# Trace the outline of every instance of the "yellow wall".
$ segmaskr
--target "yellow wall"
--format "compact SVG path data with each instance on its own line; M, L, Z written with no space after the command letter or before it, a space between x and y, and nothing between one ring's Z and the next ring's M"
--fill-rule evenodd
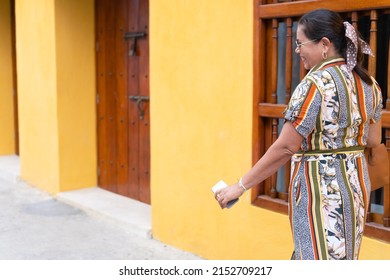
M58 158L58 142L57 99L56 91L57 87L56 74L54 4L53 0L40 0L36 1L22 0L16 0L15 6L16 22L16 36L18 83L19 117L19 140L21 175L26 181L51 192L57 191L59 187Z
M12 73L13 69L12 60L12 51L11 28L10 0L0 0L0 59L1 63L0 72L0 126L1 130L0 145L0 155L15 154L15 140L14 117L13 85L13 77Z
M231 184L251 167L252 110L252 90L253 0L201 0L195 1L179 0L150 0L150 14L151 132L151 163L152 221L154 237L164 242L195 253L210 259L289 259L292 249L292 243L287 216L251 206L248 196L230 210L220 210L209 188L222 178ZM52 193L77 188L96 185L96 150L94 32L93 0L16 0L17 40L21 170L23 179ZM364 238L361 259L390 259L390 245Z
M95 54L95 41L94 0L55 0L56 30L57 85L59 136L59 154L60 190L65 191L87 186L97 186L96 111Z
M76 1L56 0L16 0L17 56L19 107L20 152L21 174L22 178L36 186L52 193L85 186L96 186L96 142L95 121L94 38L94 12L93 0Z
M381 242L377 240L369 238L363 238L363 240L361 248L361 252L359 256L359 259L364 260L390 260L390 244Z
M252 90L253 0L217 1L202 0L190 1L161 0L150 2L150 21L151 30L150 41L151 55L150 59L151 79L151 155L152 220L154 237L165 242L196 253L209 259L287 259L291 255L292 245L287 217L251 206L248 197L229 210L220 210L210 189L220 178L231 184L251 167L252 107Z
M253 0L210 1L206 0L191 1L163 0L150 0L150 21L151 121L151 161L152 221L154 237L164 242L195 253L209 259L289 259L293 249L288 217L252 206L248 196L230 210L220 210L209 188L220 179L232 184L251 167L252 111ZM362 258L381 258L390 259L390 245L365 238L362 250Z

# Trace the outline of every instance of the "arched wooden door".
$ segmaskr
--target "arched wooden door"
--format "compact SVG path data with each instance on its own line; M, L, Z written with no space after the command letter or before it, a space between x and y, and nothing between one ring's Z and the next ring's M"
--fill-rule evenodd
M96 25L97 77L97 115L98 137L98 164L99 186L105 189L150 204L150 158L149 103L149 40L148 36L149 16L149 0L96 0Z

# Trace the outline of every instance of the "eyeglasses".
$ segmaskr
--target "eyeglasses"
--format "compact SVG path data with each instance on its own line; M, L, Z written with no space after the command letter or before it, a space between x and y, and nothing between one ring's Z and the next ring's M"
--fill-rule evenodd
M316 39L312 40L311 40L304 42L301 43L297 40L295 41L296 47L300 49L302 45L304 45L308 43L316 41Z

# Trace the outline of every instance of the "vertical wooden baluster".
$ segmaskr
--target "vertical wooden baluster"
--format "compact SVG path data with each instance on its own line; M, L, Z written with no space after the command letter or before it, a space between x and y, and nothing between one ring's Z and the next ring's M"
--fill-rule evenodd
M370 16L371 25L370 26L370 46L373 52L374 56L369 56L369 61L368 70L370 74L374 77L376 77L376 64L377 44L377 22L378 18L376 10L372 10Z
M387 89L387 99L385 104L385 108L383 109L390 109L390 83L388 82ZM388 49L388 73L387 77L388 75L387 81L388 81L390 81L390 40L389 38Z
M286 21L286 26L287 30L286 35L286 70L285 68L286 74L285 82L286 84L286 89L285 104L288 104L289 101L291 96L292 70L292 66L293 54L292 50L293 44L293 36L292 31L293 23L292 18L287 18ZM289 160L285 165L285 182L284 191L286 195L285 197L285 201L288 201L288 191L290 179L291 163Z
M384 186L383 192L384 198L384 204L383 202L384 207L383 220L383 225L386 227L390 227L390 185L386 185L388 186ZM390 129L386 127L385 132L385 144L388 150L388 155L389 157L390 139Z
M293 26L292 18L287 18L286 21L286 26L287 30L286 35L286 70L286 76L285 81L286 85L286 89L285 104L288 104L291 94L292 73L292 24Z
M258 14L261 1L256 0L254 3L254 20L255 18L254 27L254 51L253 56L254 60L253 69L253 106L252 141L253 145L252 152L252 164L256 163L260 157L260 154L263 153L263 145L264 141L260 141L262 132L264 131L264 119L259 117L258 105L262 100L264 103L264 86L261 86L264 78L261 78L261 74L265 73L265 63L260 63L260 61L265 61L264 49L266 40L260 40L265 38L266 21L259 18ZM264 194L264 183L262 183L252 188L250 201L255 201L260 194Z
M269 103L276 104L277 102L277 84L278 62L278 19L272 19L272 63L273 69L272 67L271 82L271 102ZM278 134L278 119L272 119L272 144L276 141ZM275 199L277 195L276 186L276 174L275 173L270 179L271 183L270 196Z
M358 13L356 12L352 12L351 19L352 24L356 31L357 29L358 31Z
M276 104L277 102L277 84L278 64L277 66L278 60L278 20L276 19L272 19L272 64L271 85L271 103Z
M377 14L376 10L372 10L370 14L370 38L369 40L370 46L375 56L376 57L369 56L368 67L369 74L375 77L376 75L376 61L377 31ZM367 216L366 221L368 222L372 222L373 220L371 210L371 195L370 197L370 203L369 201ZM354 24L355 29L357 27L357 23L356 22L356 27Z

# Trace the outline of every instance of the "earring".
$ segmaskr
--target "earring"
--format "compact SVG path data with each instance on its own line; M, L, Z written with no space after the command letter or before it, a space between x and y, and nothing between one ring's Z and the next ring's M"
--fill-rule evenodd
M328 55L326 51L323 51L322 53L322 57L325 61L327 59Z

